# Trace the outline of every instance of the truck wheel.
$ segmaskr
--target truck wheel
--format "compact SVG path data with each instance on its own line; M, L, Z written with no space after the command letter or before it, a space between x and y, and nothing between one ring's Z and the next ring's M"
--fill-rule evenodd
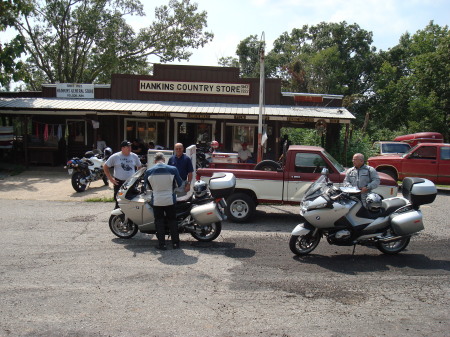
M253 214L256 206L254 201L248 194L244 193L237 193L231 195L227 200L227 207L226 211L228 219L233 222L244 222L248 221Z
M395 171L391 169L380 169L379 172L384 173L390 176L396 181L398 180L398 179L397 175Z
M277 169L281 169L281 168L280 164L272 160L264 160L262 161L256 165L254 169L256 170L271 171L277 171Z

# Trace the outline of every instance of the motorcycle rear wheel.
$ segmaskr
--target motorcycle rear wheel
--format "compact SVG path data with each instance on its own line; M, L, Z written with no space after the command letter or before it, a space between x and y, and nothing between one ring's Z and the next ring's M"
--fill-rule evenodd
M136 224L128 220L125 224L125 218L124 214L120 214L122 215L111 215L109 219L109 226L111 231L118 237L122 239L129 239L136 235L138 231L138 227Z
M74 172L71 179L72 185L75 191L80 192L86 191L85 190L88 184L81 182L84 181L85 181L86 176L82 173L77 171L78 172Z
M190 234L197 240L201 242L209 242L214 240L220 235L222 227L220 222L217 222L206 225L196 225L195 227L195 231Z
M394 255L397 254L403 250L407 247L410 241L410 237L406 237L396 241L386 243L380 242L377 243L377 247L382 253L390 255Z
M314 250L317 246L319 244L321 237L318 233L315 237L310 234L299 236L292 235L290 239L289 246L292 252L297 255L299 256L303 256L308 254Z

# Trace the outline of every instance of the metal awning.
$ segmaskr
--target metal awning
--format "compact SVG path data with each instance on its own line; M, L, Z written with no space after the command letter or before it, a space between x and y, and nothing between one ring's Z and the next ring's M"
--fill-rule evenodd
M212 118L233 119L243 117L242 119L258 119L259 111L259 106L251 104L213 103L195 102L159 101L116 100L102 99L73 99L51 98L0 98L0 114L32 114L71 115L86 115L90 114L105 115L128 114L128 115L156 117L158 116L196 118ZM332 119L339 123L348 123L355 118L347 109L340 107L330 107L271 105L265 105L264 110L264 119L274 120L300 122L306 119Z

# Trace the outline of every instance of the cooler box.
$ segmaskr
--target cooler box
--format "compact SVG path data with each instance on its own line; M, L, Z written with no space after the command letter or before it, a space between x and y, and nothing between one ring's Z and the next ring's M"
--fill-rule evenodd
M221 221L226 220L225 216L218 208L216 202L211 202L201 205L195 206L192 208L191 213L192 217L195 219L196 223L201 225L205 225Z
M209 188L212 198L225 198L232 194L234 190L236 183L236 179L233 173L219 172L215 172L212 176L209 181Z
M154 164L154 157L157 152L162 152L164 155L165 159L165 163L167 164L169 159L173 154L173 150L165 150L149 149L147 153L147 167L149 168L153 166Z
M236 153L214 153L216 152L212 153L212 162L215 163L238 163L238 154Z
M404 197L410 201L413 206L418 206L431 203L435 200L437 193L436 187L433 182L427 179L414 177L405 177L402 183L402 193Z

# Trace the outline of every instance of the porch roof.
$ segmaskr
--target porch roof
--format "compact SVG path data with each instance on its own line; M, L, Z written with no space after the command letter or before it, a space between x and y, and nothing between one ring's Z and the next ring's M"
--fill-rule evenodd
M74 99L52 98L0 98L0 114L28 114L77 115L86 115L91 114L106 115L123 114L127 115L144 116L190 117L201 118L209 115L209 118L235 119L241 116L247 119L258 119L260 106L251 104L212 103L196 102L164 101L111 100L105 99ZM270 117L270 120L282 120L295 121L300 118L338 119L340 123L348 123L355 118L348 110L342 107L293 106L279 105L265 105L263 112L265 118Z

